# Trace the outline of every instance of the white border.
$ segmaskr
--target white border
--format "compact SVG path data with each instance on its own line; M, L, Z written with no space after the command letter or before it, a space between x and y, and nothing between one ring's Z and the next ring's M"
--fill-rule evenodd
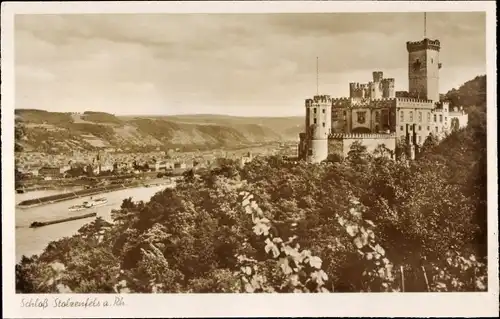
M3 313L5 317L28 318L66 317L195 317L238 316L251 317L274 316L372 316L413 316L455 316L459 317L476 316L497 316L499 307L498 252L497 160L496 91L496 5L494 1L398 2L355 2L333 1L255 2L246 2L33 2L2 2L1 23L2 73L2 187L2 229ZM62 308L20 308L20 301L27 295L16 295L14 287L15 244L14 193L14 164L13 149L14 105L13 20L14 14L59 13L188 13L198 12L213 13L347 12L405 12L424 11L487 11L487 96L488 168L488 219L489 293L409 294L369 294L269 295L210 294L200 295L185 294L157 295L125 295L126 307L74 309ZM97 297L114 299L112 295L72 295L64 297L78 298ZM54 296L32 295L39 298L53 298Z

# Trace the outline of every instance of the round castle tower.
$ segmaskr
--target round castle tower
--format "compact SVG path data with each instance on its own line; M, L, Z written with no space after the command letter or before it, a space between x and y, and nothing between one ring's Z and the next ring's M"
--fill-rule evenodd
M328 137L331 131L331 115L332 101L330 95L316 95L311 99L307 99L305 104L306 108L306 129L307 139L309 140L307 152L307 161L314 163L318 163L328 158Z

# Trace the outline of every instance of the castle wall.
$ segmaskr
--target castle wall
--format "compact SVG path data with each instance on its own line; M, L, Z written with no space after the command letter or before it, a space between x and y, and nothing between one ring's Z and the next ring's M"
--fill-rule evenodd
M327 159L328 155L328 139L316 140L314 139L310 141L311 145L311 150L309 158L309 162L314 163L319 163Z
M351 131L354 132L358 131L361 132L371 132L371 126L372 118L371 109L369 108L357 108L353 110L352 111L352 117L351 124L352 126Z
M372 110L371 123L372 132L375 133L380 133L383 129L384 124L382 120L382 111L384 110L378 109L374 109L376 110Z
M332 108L331 113L332 111L331 120L332 120L331 129L332 132L338 132L336 133L348 131L350 128L349 121L350 123L350 109L351 103L350 99L346 98L333 98L332 101Z
M373 153L378 146L383 144L386 148L395 153L396 145L396 136L393 134L332 134L328 142L328 154L335 154L343 158L347 157L353 143L358 142L365 146L367 148L367 152Z
M346 130L347 124L347 109L332 109L332 132L337 133L343 132Z
M422 145L425 140L430 133L437 134L442 130L439 120L439 116L434 117L435 103L427 100L410 98L398 98L396 106L397 110L396 119L396 129L395 131L398 139L404 139L407 134L413 134L415 129L416 137L416 143ZM406 125L410 123L410 127ZM435 126L439 126L437 130Z

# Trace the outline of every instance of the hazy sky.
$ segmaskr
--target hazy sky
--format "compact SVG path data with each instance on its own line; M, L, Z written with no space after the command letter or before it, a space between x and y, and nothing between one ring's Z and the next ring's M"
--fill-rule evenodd
M396 78L396 90L406 90L408 85L406 40L415 41L423 38L423 14L419 13L325 13L321 14L148 14L132 15L120 14L80 15L17 15L15 21L15 44L16 108L33 108L65 112L102 111L118 114L168 114L207 113L272 116L304 114L304 99L316 94L316 57L319 56L320 82L320 93L339 97L348 95L348 82L368 82L374 69L383 71L385 76ZM486 74L485 33L485 13L427 13L427 36L441 40L441 92L445 92L480 74Z

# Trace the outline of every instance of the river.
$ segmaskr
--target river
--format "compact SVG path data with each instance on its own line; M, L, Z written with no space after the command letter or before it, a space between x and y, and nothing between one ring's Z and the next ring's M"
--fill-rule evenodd
M16 262L20 261L23 255L29 256L41 253L50 242L76 234L78 230L85 224L93 220L93 218L83 219L37 228L29 228L30 224L35 221L47 221L55 219L74 216L97 211L97 215L109 220L111 215L111 210L117 209L121 206L123 199L130 197L135 201L147 201L156 193L166 188L166 186L153 186L151 187L143 187L121 190L94 196L94 198L102 197L106 197L108 201L106 205L89 210L74 212L69 212L68 207L74 205L80 204L89 198L86 197L45 205L29 208L22 208L16 207L15 217L16 229ZM27 199L58 194L64 191L46 190L48 191L40 191L30 192L23 194L16 194L16 204Z

